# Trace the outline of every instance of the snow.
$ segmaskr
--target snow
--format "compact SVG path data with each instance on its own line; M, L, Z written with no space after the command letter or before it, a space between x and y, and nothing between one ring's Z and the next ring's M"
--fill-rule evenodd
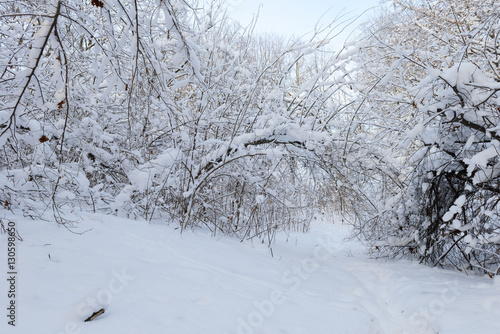
M500 143L494 139L491 146L484 150L476 154L470 159L464 159L464 162L469 165L468 170L469 176L473 172L476 166L486 167L489 160L499 155L500 147Z
M419 135L424 131L424 123L421 122L417 124L412 130L408 131L407 136L409 139L413 139L417 137Z
M74 226L74 234L59 225L16 217L5 211L1 216L14 220L24 241L17 241L18 290L18 316L15 331L3 320L0 326L0 333L35 333L124 333L298 333L441 333L497 333L500 314L500 281L427 267L408 261L386 261L370 259L359 242L343 240L350 230L341 224L315 221L309 234L280 234L271 252L265 245L225 237L211 238L209 232L202 230L181 233L173 227L160 222L147 223L98 214L81 214L81 222ZM90 322L82 321L103 306L105 314ZM7 291L7 280L2 280L0 291ZM6 248L6 235L2 234L1 247ZM1 262L6 263L5 254Z
M456 199L454 204L443 217L443 221L446 222L450 221L454 216L462 210L462 208L466 201L466 197L465 195L461 195L460 197ZM456 228L458 229L460 226Z

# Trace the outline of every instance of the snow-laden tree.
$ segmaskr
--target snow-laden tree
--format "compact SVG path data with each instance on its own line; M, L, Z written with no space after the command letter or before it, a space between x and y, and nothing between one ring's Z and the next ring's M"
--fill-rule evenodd
M333 95L338 89L333 53L318 63L318 71L312 72L306 71L297 81L297 66L315 62L313 56L323 45L323 41L293 42L288 44L275 40L263 44L263 39L254 39L222 16L217 18L213 12L211 18L220 24L208 25L197 39L200 76L191 76L180 82L174 100L178 109L186 110L174 127L166 127L154 141L154 147L169 147L155 158L137 166L129 175L131 183L123 188L114 205L117 209L126 208L127 212L148 217L165 214L180 222L182 228L205 225L215 233L230 233L242 238L258 236L270 241L277 230L292 228L303 229L307 227L313 211L322 200L322 206L333 201L334 197L324 199L324 191L331 191L331 181L340 171L330 169L330 157L337 161L334 122L339 107ZM275 52L269 52L268 43L272 44Z
M416 1L394 0L392 12L383 16L366 32L366 36L357 46L357 54L352 58L356 63L359 109L360 130L382 139L376 143L385 154L382 168L399 171L398 175L384 172L373 174L391 176L377 181L380 189L389 189L388 196L379 197L378 214L361 216L357 226L359 232L380 255L417 257L423 262L433 265L453 266L461 270L473 269L491 275L499 274L500 258L500 221L498 203L500 199L500 93L500 57L498 53L500 28L499 2L495 1L456 1L428 0Z
M127 172L144 157L144 147L159 124L151 124L150 119L154 117L167 121L176 114L169 108L169 88L182 71L192 73L194 67L183 69L190 62L196 64L195 45L190 43L188 29L181 30L181 16L189 13L181 4L164 1L93 1L89 4L70 0L66 1L28 1L2 2L1 7L0 63L1 69L1 115L0 123L2 147L2 196L5 205L40 211L39 199L57 213L60 206L78 206L91 200L93 207L108 203L128 180Z
M182 229L205 225L214 233L228 233L243 238L259 237L270 242L278 229L306 229L313 209L319 205L327 206L343 191L342 206L356 201L347 197L348 181L343 172L347 141L340 135L348 119L340 115L343 107L337 98L344 87L334 55L323 49L328 40L286 41L256 37L224 17L224 2L213 0L208 5L180 0L160 0L130 1L112 0L84 2L72 0L23 1L0 3L0 138L2 145L0 160L0 198L6 209L23 210L26 215L43 215L47 208L61 224L67 222L61 214L63 208L79 208L152 219L161 217L178 222Z

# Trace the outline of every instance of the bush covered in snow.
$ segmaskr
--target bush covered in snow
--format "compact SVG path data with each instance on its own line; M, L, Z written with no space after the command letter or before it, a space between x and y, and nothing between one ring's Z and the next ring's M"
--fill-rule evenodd
M225 17L222 1L210 1L205 7L191 6L183 1L154 0L125 2L118 0L92 2L47 0L0 3L0 60L0 138L2 145L0 156L0 199L7 209L23 209L26 215L39 216L52 211L57 222L68 223L60 213L62 207L80 208L143 218L164 217L178 222L182 229L205 225L215 233L230 233L242 238L259 237L269 242L280 229L306 229L319 200L326 207L332 200L321 196L338 172L327 167L333 163L322 158L326 155L335 158L335 118L340 107L332 93L344 89L335 84L333 53L320 53L324 40L284 42L274 38L257 38Z
M372 122L371 128L379 126L389 139L386 146L400 170L392 195L381 199L377 215L365 215L357 225L358 231L380 255L417 257L420 261L433 265L453 266L461 270L471 269L491 275L499 274L500 265L500 213L498 206L500 198L500 58L498 53L500 29L499 3L495 1L474 1L462 0L451 3L435 0L411 2L397 0L393 13L380 19L379 24L369 32L361 47L359 73L367 88L363 92L370 112L384 118L383 122ZM394 129L386 132L387 127Z

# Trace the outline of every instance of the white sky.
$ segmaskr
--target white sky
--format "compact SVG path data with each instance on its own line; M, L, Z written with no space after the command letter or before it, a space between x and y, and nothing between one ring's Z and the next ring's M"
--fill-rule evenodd
M347 15L339 21L355 17L371 7L375 7L380 4L380 0L227 0L228 4L230 5L229 16L241 22L242 25L247 25L258 10L260 5L259 19L256 28L256 32L267 32L279 34L285 36L301 36L314 30L315 25L324 13L329 11L321 20L321 25L326 26L336 18L341 12ZM357 24L348 29L350 32ZM369 14L365 14L365 18L369 18ZM347 37L347 33L341 36Z

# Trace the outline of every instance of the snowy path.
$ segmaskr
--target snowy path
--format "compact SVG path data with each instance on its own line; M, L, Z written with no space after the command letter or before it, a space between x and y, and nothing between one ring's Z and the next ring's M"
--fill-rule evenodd
M288 237L283 234L273 247L274 258L270 256L268 248L260 244L242 243L230 238L213 239L204 231L180 234L171 227L91 214L79 226L80 230L93 229L82 235L72 234L52 224L16 218L16 223L25 242L18 243L18 316L15 329L7 325L5 319L0 326L0 333L123 333L192 333L215 334L229 333L304 334L351 333L356 334L381 333L500 333L500 282L422 266L406 261L384 261L369 259L361 245L343 240L348 231L345 226L317 223L310 234L294 233ZM81 322L100 307L105 307L106 313L92 322ZM5 235L1 235L1 248L6 248ZM7 291L6 283L2 282L1 291Z

